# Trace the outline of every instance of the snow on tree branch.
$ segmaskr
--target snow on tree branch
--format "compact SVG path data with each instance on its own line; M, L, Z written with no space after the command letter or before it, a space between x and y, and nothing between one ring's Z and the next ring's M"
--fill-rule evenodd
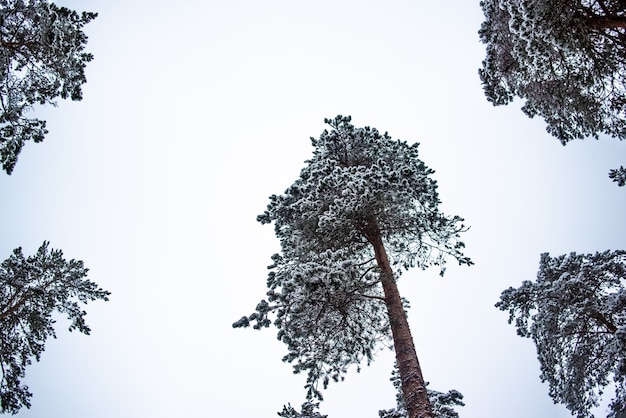
M418 158L418 144L409 145L371 127L357 128L351 124L351 117L340 116L324 120L332 129L323 131L319 138L312 138L313 154L294 183L281 195L272 195L266 211L256 218L263 224L274 223L275 233L281 244L281 254L274 255L267 282L267 300L262 300L251 315L243 317L232 326L260 329L274 325L278 330L278 338L287 345L288 351L283 360L293 364L294 372L307 372L307 399L322 399L321 389L333 381L341 381L350 366L370 362L377 347L392 343L403 358L400 374L404 373L403 385L411 417L433 417L406 317L407 302L400 296L395 283L397 275L411 267L427 268L436 265L443 276L447 258L456 259L459 264L472 265L471 260L464 255L460 234L467 229L459 216L447 216L440 212L436 181L430 177L434 172Z
M66 261L60 250L48 249L48 243L44 242L35 255L27 258L23 256L21 248L16 249L11 256L0 264L0 412L16 413L23 407L30 407L31 394L26 386L21 383L26 367L31 364L33 358L38 362L45 347L45 343L48 337L56 337L52 315L56 312L66 315L71 322L69 328L89 335L90 329L84 319L86 313L80 305L99 299L107 301L110 292L100 289L95 283L85 279L88 271L81 261L74 260Z
M615 386L615 394L612 401L610 417L618 417L626 404L626 278L626 251L606 251L605 252L585 255L573 253L556 257L542 254L536 282L524 281L519 288L510 288L504 291L496 307L509 313L509 323L515 322L519 336L532 338L535 343L541 368L541 379L548 382L550 395L555 402L562 403L579 417L587 417L591 408L597 406L604 387L612 381Z
M92 54L83 52L88 39L82 28L98 15L86 12L81 14L64 7L59 7L45 0L33 0L26 2L19 0L2 0L0 4L0 159L3 168L9 175L13 171L19 154L26 141L41 142L47 133L45 121L27 117L26 114L37 104L41 105L48 104L56 106L55 98L82 100L82 85L86 82L85 67L93 58Z

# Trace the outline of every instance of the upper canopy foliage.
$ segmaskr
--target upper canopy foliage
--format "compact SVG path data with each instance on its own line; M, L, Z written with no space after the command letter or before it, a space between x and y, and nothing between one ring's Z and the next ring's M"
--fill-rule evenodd
M16 249L10 257L0 264L0 367L1 371L0 390L0 412L17 413L22 406L30 407L31 394L26 386L21 383L27 365L31 364L32 357L38 361L49 336L55 337L53 312L64 314L71 320L70 331L77 330L88 335L90 330L84 319L86 313L79 304L98 299L107 300L110 293L97 287L95 283L85 279L88 271L81 261L74 260L66 261L60 250L48 250L48 243L44 243L33 257L24 258L21 248Z
M547 123L547 130L564 144L573 139L594 136L603 133L622 139L626 138L626 28L626 3L622 0L484 0L480 2L486 18L479 32L480 38L487 46L486 58L479 72L487 98L495 105L507 104L516 96L526 100L522 110L531 117L538 115L543 117Z
M98 14L85 12L81 14L64 7L59 7L45 0L0 0L0 157L3 169L10 175L25 141L41 142L47 132L45 121L34 118L28 118L26 114L34 104L55 104L54 99L58 98L76 100L82 100L82 84L86 83L85 70L86 64L94 58L91 54L83 52L88 39L83 30L83 26L95 18Z
M562 403L580 418L588 417L591 408L597 406L600 395L612 376L616 389L610 417L619 417L626 403L626 267L626 251L607 252L586 255L572 254L552 258L547 254L542 254L536 282L524 281L521 287L505 289L496 307L510 312L509 323L514 320L520 336L532 338L536 345L541 368L541 379L549 383L550 396L557 402Z
M297 180L280 196L272 195L267 210L257 218L262 223L275 222L275 230L285 257L293 259L307 259L310 253L319 254L325 250L346 251L352 260L370 259L373 253L368 239L369 229L375 224L379 229L391 258L399 268L438 266L444 271L445 256L452 255L461 263L470 263L469 258L462 256L463 243L457 239L464 227L459 216L447 217L440 212L436 181L428 177L434 173L418 158L418 144L409 145L369 127L355 128L350 122L352 118L340 116L325 120L333 129L322 133L319 139L311 138L314 147L313 158L307 161Z
M370 241L374 229L379 232L398 272L413 265L423 268L433 265L439 266L443 275L445 256L452 255L462 264L471 264L470 260L462 254L463 243L459 241L459 234L464 228L459 217L448 217L439 212L436 182L429 177L433 172L418 157L417 146L394 140L372 128L356 128L350 124L350 116L324 120L333 130L325 130L318 139L312 138L313 156L302 170L298 179L280 196L272 195L267 210L257 218L262 223L275 222L275 232L281 243L282 255L274 255L268 279L268 299L260 302L254 313L237 321L233 327L247 327L252 322L257 330L274 324L278 329L278 338L288 346L288 353L283 360L294 363L294 372L308 371L307 396L321 398L318 382L325 387L330 380L341 380L350 365L371 360L378 343L389 344L391 340L389 322L381 286L379 270Z

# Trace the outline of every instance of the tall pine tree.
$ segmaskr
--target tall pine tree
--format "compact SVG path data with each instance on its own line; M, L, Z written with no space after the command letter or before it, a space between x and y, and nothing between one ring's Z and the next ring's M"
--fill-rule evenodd
M12 255L0 264L0 413L16 413L24 406L29 407L32 395L27 386L22 383L26 367L34 360L39 361L48 337L56 337L53 314L58 313L66 315L71 322L69 328L87 334L91 331L84 318L86 314L81 305L94 300L108 300L109 292L98 287L95 283L85 279L88 271L81 260L65 260L61 251L48 248L49 244L45 241L34 256L24 257L21 248L15 249Z
M574 139L606 134L622 140L626 137L626 27L626 2L622 0L484 0L480 3L486 18L479 32L480 38L486 45L486 57L479 72L487 99L495 105L506 105L516 97L525 100L522 109L529 117L541 116L547 124L547 131L560 140L563 145ZM623 186L624 168L611 170L610 177Z
M444 273L446 257L451 256L461 264L472 264L462 253L463 245L458 236L465 229L459 216L449 217L440 212L436 182L430 176L434 173L418 157L418 144L409 145L369 127L357 128L351 124L351 118L340 116L324 120L333 129L324 131L318 139L311 138L314 151L296 181L281 196L273 195L265 212L257 218L263 224L274 222L275 232L281 243L282 254L274 255L268 279L268 299L260 302L254 313L237 321L233 326L246 328L252 321L257 329L274 324L278 329L278 336L289 348L283 360L294 364L294 372L307 371L307 396L322 398L318 383L326 387L330 380L340 381L350 365L371 362L376 345L392 338L409 418L433 417L426 387L407 320L404 304L395 282L402 271L411 267L425 268L435 265Z
M626 411L626 251L606 251L593 254L572 254L553 257L546 253L541 255L539 271L535 282L524 281L520 287L505 290L496 306L500 309L509 312L509 323L514 321L519 335L534 340L541 368L541 380L549 383L549 394L555 402L563 403L572 413L581 418L590 416L590 409L596 406L605 387L612 381L615 387L615 394L612 401L610 417L622 418Z
M0 0L0 160L3 168L8 174L12 173L20 153L26 141L41 142L47 133L45 121L28 117L28 113L34 105L55 104L57 98L76 100L82 100L82 85L86 82L85 71L86 64L94 58L91 54L83 51L88 40L82 28L98 15L86 12L81 14L67 8L58 6L45 0Z

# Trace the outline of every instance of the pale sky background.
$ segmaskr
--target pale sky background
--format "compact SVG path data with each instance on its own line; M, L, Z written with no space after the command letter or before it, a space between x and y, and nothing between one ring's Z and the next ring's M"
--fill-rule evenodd
M100 16L86 27L94 60L88 67L83 102L60 102L58 108L38 108L35 113L48 121L49 134L42 144L26 144L12 176L0 175L0 188L5 202L0 208L0 260L20 245L29 256L47 239L68 258L82 259L90 269L89 278L112 292L111 301L87 305L91 336L67 332L67 320L58 320L58 339L49 341L41 361L26 370L34 405L18 417L107 418L223 417L228 418L273 417L288 401L298 407L304 399L304 376L292 374L290 365L280 362L286 347L275 339L275 330L231 329L232 322L250 313L265 294L266 268L278 246L272 227L259 225L254 218L265 209L270 194L280 193L295 180L312 150L308 137L321 134L325 116L352 115L355 126L373 126L409 143L420 142L421 158L435 170L445 213L462 215L471 228L463 237L475 267L451 266L443 279L434 271L408 271L399 282L401 294L411 301L410 321L424 375L436 390L458 389L466 396L461 418L570 417L564 406L554 405L541 381L533 343L517 336L506 315L493 307L503 289L536 277L540 253L590 252L626 248L626 191L608 179L608 170L626 163L625 144L613 139L579 141L564 147L546 133L542 119L529 119L519 111L520 103L496 109L484 99L477 71L485 53L476 33L483 19L478 0L422 1L131 1L60 1L71 8L98 12ZM331 418L377 417L377 410L396 405L390 375L394 354L383 349L372 366L327 389L321 411Z

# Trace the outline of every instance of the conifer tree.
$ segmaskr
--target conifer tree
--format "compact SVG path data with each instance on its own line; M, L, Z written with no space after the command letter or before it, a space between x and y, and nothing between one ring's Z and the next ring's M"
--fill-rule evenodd
M69 328L87 334L91 331L84 318L86 314L80 304L99 299L107 301L110 292L98 288L96 284L84 278L88 271L80 260L65 260L61 251L48 248L49 244L45 241L34 256L24 257L21 248L15 249L12 255L0 264L0 413L16 413L23 407L30 407L31 392L21 381L24 377L26 368L33 360L39 361L48 337L56 338L53 313L65 314L71 322Z
M521 109L530 117L541 116L547 124L547 131L560 140L563 145L574 139L589 137L598 138L599 134L604 134L623 140L626 136L626 26L626 2L622 0L482 0L480 4L486 17L479 32L480 38L486 45L486 57L479 72L487 99L495 105L507 105L517 96L525 101ZM612 170L611 178L620 184L619 170Z
M552 258L546 253L541 255L539 271L535 282L524 281L519 288L510 288L504 291L496 307L509 313L509 323L515 321L518 335L534 339L541 368L541 381L548 382L550 395L555 402L562 403L576 416L581 418L590 416L590 409L596 406L605 387L612 381L615 391L609 417L621 418L626 412L626 251L606 251L605 252L585 255L573 253Z
M11 174L15 166L19 154L26 141L41 142L47 133L45 121L27 115L34 105L49 104L55 106L57 98L76 100L82 100L82 85L86 82L85 71L86 64L94 58L91 54L83 51L88 40L82 28L98 15L94 13L85 12L81 14L64 7L59 7L45 0L0 0L0 158L3 168L7 174Z
M459 216L449 217L440 212L436 182L430 176L434 173L418 157L418 144L409 145L369 127L357 128L350 124L352 118L340 116L324 120L332 129L324 131L318 139L311 138L314 151L296 181L281 196L273 195L265 212L257 218L263 224L274 222L276 236L280 239L282 253L274 255L268 278L268 298L259 303L254 313L237 321L233 327L247 327L252 321L256 330L272 324L278 328L278 338L287 345L288 353L283 360L294 364L294 372L307 372L307 397L323 399L318 383L325 388L331 380L342 380L349 366L371 361L377 345L392 340L409 418L432 418L433 414L405 312L405 305L396 284L399 274L410 267L438 266L443 276L447 256L451 256L461 264L472 264L461 252L464 246L458 237L465 228Z

